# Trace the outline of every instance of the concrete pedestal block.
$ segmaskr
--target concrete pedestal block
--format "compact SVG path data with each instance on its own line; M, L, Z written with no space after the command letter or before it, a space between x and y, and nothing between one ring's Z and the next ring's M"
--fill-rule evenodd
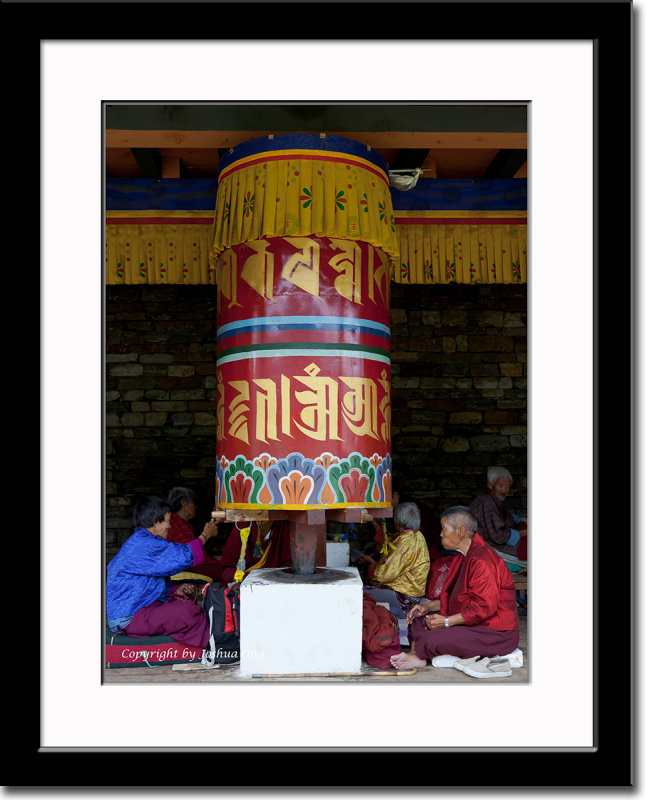
M320 567L314 575L296 575L286 569L255 569L243 580L240 590L241 676L281 674L353 672L361 669L362 601L362 582L355 567L336 568Z
M326 542L326 566L330 568L345 567L349 567L350 555L350 546L348 542Z

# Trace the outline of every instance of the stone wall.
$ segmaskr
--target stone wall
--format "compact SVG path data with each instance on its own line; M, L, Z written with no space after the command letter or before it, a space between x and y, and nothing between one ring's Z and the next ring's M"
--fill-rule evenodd
M439 511L453 504L469 504L476 494L484 489L487 466L502 465L508 467L514 479L509 505L514 510L527 510L527 389L526 286L415 285L411 286L392 284L391 313L392 387L392 450L395 482Z
M486 467L496 463L507 466L515 478L510 506L520 510L526 507L526 286L405 286L392 283L392 405L394 474L401 486L440 510L455 502L468 503L483 486ZM155 494L165 498L172 485L185 485L195 490L198 503L197 529L209 516L214 504L214 468L216 433L216 289L212 286L178 286L106 287L106 547L109 558L131 532L132 501L141 494Z
M196 524L207 519L214 505L214 470L216 431L215 353L216 349L216 287L206 286L106 287L106 545L108 554L114 553L130 533L133 501L138 495L153 494L165 498L174 485L188 486L195 491L198 505Z

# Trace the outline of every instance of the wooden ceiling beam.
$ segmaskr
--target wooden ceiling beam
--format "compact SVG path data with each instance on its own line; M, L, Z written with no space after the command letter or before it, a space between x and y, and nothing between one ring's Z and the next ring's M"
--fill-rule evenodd
M177 156L161 155L162 163L162 178L169 179L179 179L181 176L181 159Z
M512 150L504 149L498 152L486 170L484 177L493 179L500 178L513 178L520 168L526 161L527 156L525 149Z
M146 147L140 147L136 148L131 148L134 157L140 169L143 178L154 179L162 177L162 159L157 149Z
M527 132L444 132L379 131L369 132L342 132L326 131L330 135L341 136L365 143L375 149L464 149L522 150L527 148ZM270 134L294 133L294 131L187 131L161 130L120 130L108 129L105 135L106 148L159 149L227 149L243 142ZM319 133L319 131L307 131L302 133Z
M416 169L422 166L429 154L429 150L425 148L421 149L413 148L405 148L399 150L397 155L389 165L390 170Z
M527 160L526 160L517 171L514 176L516 178L527 178Z

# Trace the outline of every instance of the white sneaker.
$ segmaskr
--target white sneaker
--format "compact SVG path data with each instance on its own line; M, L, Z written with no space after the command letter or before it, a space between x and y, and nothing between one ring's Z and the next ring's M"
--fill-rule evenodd
M492 678L509 677L512 673L512 669L509 661L505 658L484 658L473 663L464 663L462 671L469 676L477 678Z
M512 668L519 668L523 667L524 660L523 653L518 647L513 652L501 657L508 659Z
M465 659L458 659L454 662L453 666L460 671L466 672L466 667L468 667L479 661L480 657L479 655L473 657Z
M447 654L443 654L432 658L431 662L432 666L439 668L452 668L459 657L457 656Z

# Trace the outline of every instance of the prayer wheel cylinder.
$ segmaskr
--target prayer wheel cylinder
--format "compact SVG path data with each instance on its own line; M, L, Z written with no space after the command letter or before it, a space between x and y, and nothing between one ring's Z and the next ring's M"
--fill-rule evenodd
M386 164L381 156L358 142L338 137L297 134L261 138L238 146L221 158L212 252L218 283L216 505L221 508L301 510L391 506L390 318L389 313L390 259L397 251Z

